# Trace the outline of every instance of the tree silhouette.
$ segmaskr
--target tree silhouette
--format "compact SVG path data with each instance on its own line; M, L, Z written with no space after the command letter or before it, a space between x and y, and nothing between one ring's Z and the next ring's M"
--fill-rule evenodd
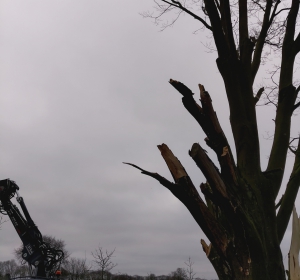
M93 253L92 251L92 255L96 264L100 271L101 280L103 280L105 275L106 274L110 272L113 268L117 266L117 264L112 262L113 255L115 251L115 248L114 250L110 252L106 250L105 251L102 247L98 246L98 247Z
M204 232L210 243L201 240L202 247L217 273L220 279L285 280L285 273L280 246L289 221L300 184L300 147L298 137L291 138L291 120L293 113L300 105L297 99L300 87L295 78L295 59L300 50L300 36L297 23L299 16L299 0L284 1L276 0L241 0L237 1L221 0L162 1L156 0L157 13L145 13L144 16L153 18L158 24L166 13L177 12L173 21L163 24L162 28L172 25L182 13L186 13L199 22L212 36L218 57L216 63L223 80L230 111L230 123L235 144L235 151L229 144L215 113L210 96L203 85L199 85L201 105L195 101L193 92L183 83L171 79L170 83L182 96L183 105L198 123L206 135L205 142L217 156L218 163L213 163L208 154L198 143L192 145L189 154L204 175L207 181L201 184L200 188L204 198L198 192L186 170L166 144L157 145L172 175L174 182L168 180L157 173L147 171L136 165L127 163L160 182L165 187L184 204ZM266 95L266 102L276 105L274 136L266 170L261 170L260 145L256 107L264 91ZM280 65L272 70L269 77L274 82L265 89L261 87L255 94L254 87L258 71L262 64L267 62L266 49L270 52L269 56L276 54L280 57ZM295 160L283 197L279 201L278 194L282 184L288 150L294 154Z

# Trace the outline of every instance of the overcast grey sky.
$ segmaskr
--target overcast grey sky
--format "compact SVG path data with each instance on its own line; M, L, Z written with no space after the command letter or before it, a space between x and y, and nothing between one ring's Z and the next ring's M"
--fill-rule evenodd
M205 33L192 34L200 27L195 20L183 16L174 27L161 32L149 19L143 19L138 13L152 9L152 0L131 0L125 1L105 0L0 0L0 121L1 133L0 144L1 158L0 179L10 178L17 182L33 219L43 234L52 235L65 241L72 256L92 260L91 252L99 245L109 250L116 248L114 261L119 264L112 272L145 275L152 273L157 275L167 274L179 267L184 267L184 262L191 256L198 277L217 278L201 247L200 239L205 237L188 212L171 194L154 180L141 174L137 170L121 163L132 162L150 171L155 171L170 179L170 174L156 146L166 142L183 164L197 186L205 179L187 154L194 141L203 143L204 135L190 115L183 108L179 94L167 83L170 78L182 81L197 93L197 84L202 83L210 93L222 125L231 142L232 137L229 128L229 115L222 82L215 64L216 54L209 52L203 45L207 40ZM6 222L0 232L0 262L13 258L13 250L21 243L11 224ZM259 130L262 138L262 158L266 160L271 142L264 139L268 131L272 134L274 109L266 106L259 114L264 118ZM287 260L287 249L290 241L290 230L283 243L283 257Z

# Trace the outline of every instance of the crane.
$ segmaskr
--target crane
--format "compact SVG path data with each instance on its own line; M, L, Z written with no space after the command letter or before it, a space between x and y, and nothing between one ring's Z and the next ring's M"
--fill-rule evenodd
M63 251L52 247L44 241L41 233L35 224L30 215L23 199L19 194L19 186L13 181L9 179L0 180L0 213L8 216L11 221L23 244L22 257L29 265L31 276L40 277L53 278L58 270L64 257ZM16 195L16 200L20 205L22 213L16 205L11 202L11 199Z

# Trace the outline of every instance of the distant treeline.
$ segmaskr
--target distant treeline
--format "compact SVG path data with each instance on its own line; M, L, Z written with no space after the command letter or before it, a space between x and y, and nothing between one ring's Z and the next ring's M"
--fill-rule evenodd
M184 268L178 268L174 271L167 275L163 275L157 276L154 274L150 274L146 276L132 275L125 274L119 273L114 274L106 271L103 275L102 270L91 270L86 264L85 260L71 258L69 261L64 263L61 268L62 276L61 275L62 280L207 280L206 279L197 277L192 279L189 278ZM14 259L2 262L0 262L0 280L6 280L10 278L28 276L29 272L28 266L27 264L19 265Z

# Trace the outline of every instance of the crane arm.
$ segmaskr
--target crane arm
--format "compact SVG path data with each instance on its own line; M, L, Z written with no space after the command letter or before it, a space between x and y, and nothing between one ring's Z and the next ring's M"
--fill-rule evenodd
M18 192L19 188L15 182L9 179L0 180L0 212L3 214L8 215L23 244L22 257L30 266L34 266L36 269L36 276L47 277L54 273L57 267L57 264L61 262L63 258L63 252L50 247L49 245L43 241L42 235L32 219L29 213L22 197L19 196ZM20 206L25 217L24 218L18 207L11 202L11 200L16 194L16 199Z

